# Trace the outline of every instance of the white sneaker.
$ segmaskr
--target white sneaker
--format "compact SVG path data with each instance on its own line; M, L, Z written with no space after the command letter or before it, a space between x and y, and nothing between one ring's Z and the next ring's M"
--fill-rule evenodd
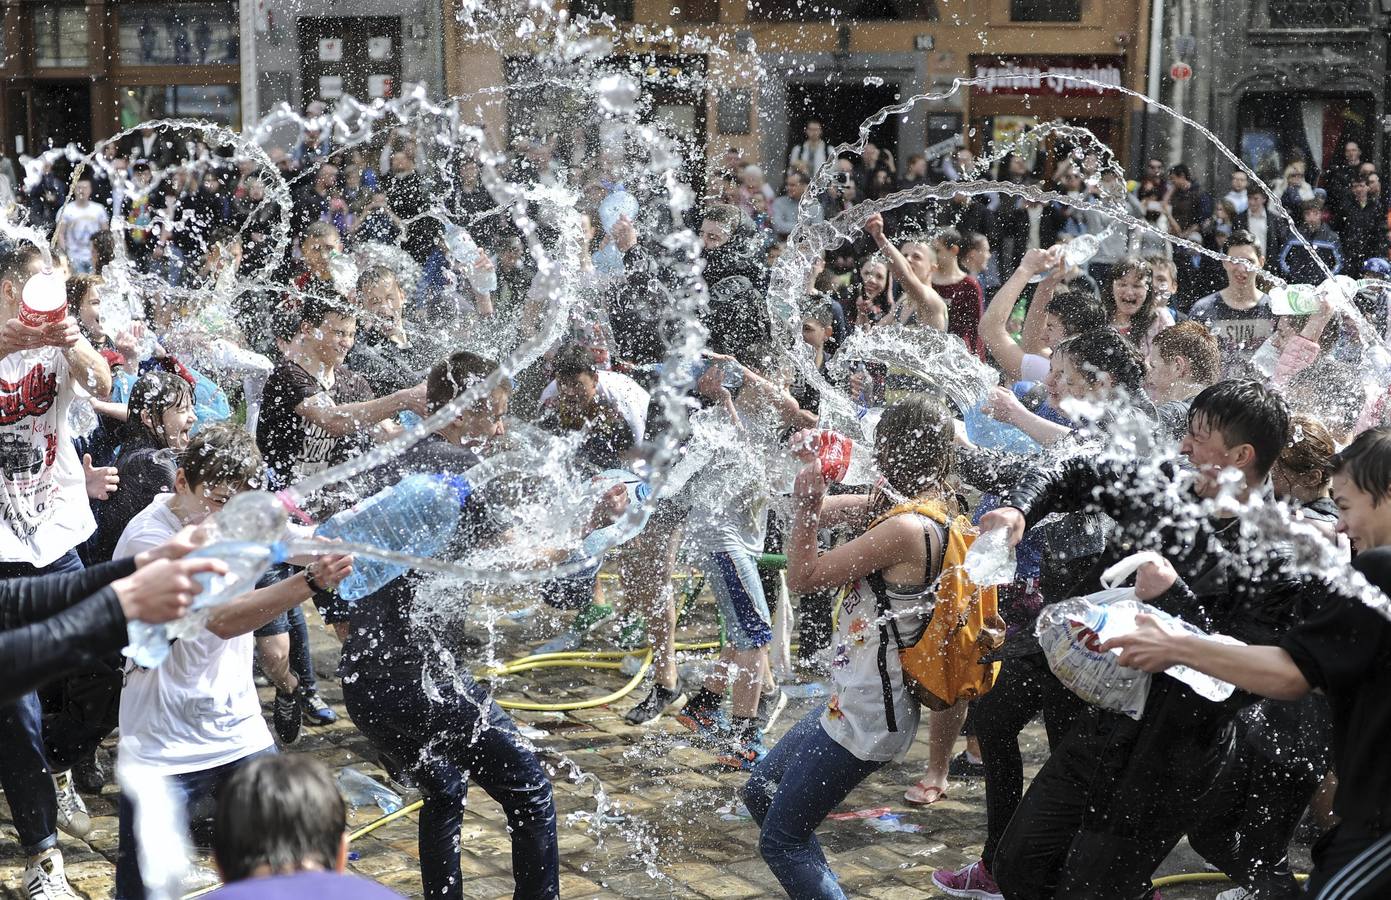
M53 777L54 787L57 799L58 827L70 836L81 839L86 837L91 832L92 824L84 800L78 795L69 770L57 773Z
M30 863L24 874L24 883L29 900L81 900L67 882L64 872L63 858L58 848L52 848L43 852Z
M1238 887L1223 891L1216 896L1215 900L1244 900L1252 896L1246 889Z

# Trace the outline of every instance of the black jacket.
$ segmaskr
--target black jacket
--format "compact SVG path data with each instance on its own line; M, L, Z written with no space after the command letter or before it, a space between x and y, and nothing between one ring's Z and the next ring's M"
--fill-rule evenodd
M75 572L11 579L0 582L0 704L6 704L60 676L94 664L127 644L126 619L111 583L136 571L133 559L124 559Z

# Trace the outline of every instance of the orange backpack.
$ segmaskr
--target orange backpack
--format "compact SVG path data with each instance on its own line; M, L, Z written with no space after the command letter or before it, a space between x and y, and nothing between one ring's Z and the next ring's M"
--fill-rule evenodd
M940 559L936 584L936 603L920 639L911 646L898 645L904 684L915 699L932 710L945 710L963 700L975 699L993 688L1000 664L984 662L982 658L1001 647L1006 627L999 614L996 587L979 588L971 582L961 564L979 532L966 516L950 516L942 503L934 501L915 501L899 505L877 519L874 524L905 512L925 516L942 527L925 529L929 562ZM876 586L881 620L888 615L887 595ZM945 534L945 548L940 546Z

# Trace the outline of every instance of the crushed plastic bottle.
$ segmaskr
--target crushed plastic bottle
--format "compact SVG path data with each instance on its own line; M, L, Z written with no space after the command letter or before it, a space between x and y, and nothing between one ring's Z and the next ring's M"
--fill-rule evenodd
M496 270L492 267L479 265L483 258L483 253L467 231L451 224L446 227L446 247L450 255L463 270L465 275L474 291L481 294L494 294L498 287Z
M437 474L414 474L335 515L317 528L318 537L371 546L416 556L433 557L442 551L455 533L463 505L471 494L470 484L462 477ZM407 565L359 556L355 559L352 573L339 585L338 594L351 603L368 596L408 571Z
M612 524L594 531L585 537L582 543L583 554L588 557L597 558L607 550L628 542L644 529L650 514L650 509L644 508L638 521L632 525L625 525L626 513ZM601 472L591 479L591 483L604 493L615 485L622 485L627 491L628 510L643 506L649 498L651 490L646 481L625 470L612 469Z
M1062 264L1067 268L1084 266L1099 250L1103 239L1109 236L1110 230L1116 226L1113 224L1102 232L1097 234L1086 233L1078 235L1062 245ZM1029 279L1029 283L1037 283L1042 281L1047 277L1048 271L1037 274Z
M404 802L402 798L388 787L353 767L345 767L338 772L336 780L347 804L355 809L374 802L384 814L391 814L403 808Z
M127 623L128 644L121 652L143 668L156 668L165 660L173 640L195 632L201 627L212 609L249 591L270 566L285 559L286 549L281 540L288 519L284 505L272 495L264 492L246 492L232 498L207 524L213 535L211 543L189 554L189 558L209 558L222 560L229 568L225 575L202 573L194 577L202 589L194 599L188 615L171 623L153 624L137 621Z
M974 584L982 588L1011 583L1015 578L1017 563L1014 548L1007 545L1007 529L999 528L980 534L968 550L962 565L967 575Z

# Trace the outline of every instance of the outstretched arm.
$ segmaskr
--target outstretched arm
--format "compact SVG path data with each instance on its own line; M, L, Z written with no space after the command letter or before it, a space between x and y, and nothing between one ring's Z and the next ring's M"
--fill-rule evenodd
M1039 272L1055 268L1060 251L1031 249L1025 255L1020 265L1013 274L1001 287L989 304L980 322L980 332L988 350L1002 368L1009 381L1019 381L1025 349L1011 338L1008 332L1008 320L1015 305L1030 279ZM1039 291L1035 295L1035 300L1030 306L1030 315L1039 304Z
M866 229L874 239L878 248L886 257L894 274L900 281L918 308L923 323L935 329L945 331L947 326L947 306L939 294L928 284L919 279L904 256L883 234L883 220L881 215L876 213L866 221Z

